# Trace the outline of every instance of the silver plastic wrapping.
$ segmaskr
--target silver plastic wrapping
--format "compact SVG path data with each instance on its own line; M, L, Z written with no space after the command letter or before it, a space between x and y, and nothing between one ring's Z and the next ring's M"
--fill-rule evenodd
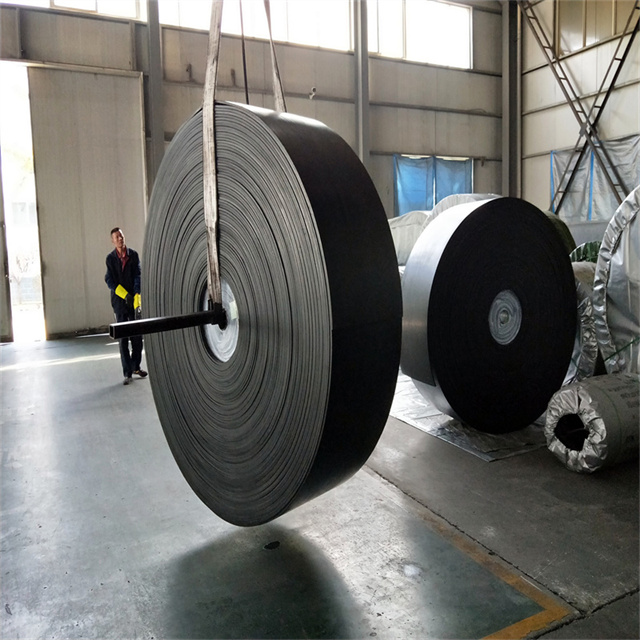
M605 362L605 367L609 373L618 372L640 373L640 222L637 215L640 208L640 186L634 189L615 212L605 232L597 262L594 281L593 304L597 339Z
M545 430L548 448L567 468L575 472L590 473L602 468L638 457L639 432L640 378L635 374L621 373L595 377L566 386L554 394L548 405Z
M441 199L434 207L431 213L433 218L437 216L448 209L458 205L494 199L500 197L499 195L495 194L452 194Z
M571 360L563 385L579 381L593 376L595 369L598 352L593 313L593 307L591 299L592 290L588 283L581 280L581 273L576 273L576 265L586 264L595 267L592 263L573 263L577 297L577 326L575 342Z
M413 247L429 221L430 212L426 211L412 211L398 217L393 218L389 220L389 225L395 248L398 265L405 265Z

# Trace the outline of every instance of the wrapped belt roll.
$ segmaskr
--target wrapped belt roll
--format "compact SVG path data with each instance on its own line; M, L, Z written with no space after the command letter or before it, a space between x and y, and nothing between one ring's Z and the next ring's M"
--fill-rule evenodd
M571 358L571 362L563 383L568 384L594 376L598 354L598 348L595 331L592 300L593 280L596 264L588 262L573 262L572 266L575 278L577 298L577 328L573 352Z
M153 392L160 420L175 460L195 493L219 516L237 525L262 524L340 483L358 470L372 451L386 422L397 379L401 333L401 292L394 250L384 211L368 174L348 145L327 127L313 120L222 102L215 108L219 202L219 247L223 302L229 322L224 331L215 325L148 336L146 342ZM206 304L206 231L203 213L202 116L198 111L177 133L161 165L151 201L145 243L143 294L149 315L177 315L201 310Z
M596 377L569 385L555 393L548 405L545 433L549 449L568 469L579 472L592 472L603 467L638 457L639 429L640 379L637 375L621 373Z
M604 235L598 256L594 281L593 302L597 338L604 360L607 372L640 373L640 220L638 214L640 207L640 186L637 186L618 208L609 223Z
M557 232L544 214L531 204L515 198L499 198L488 201L457 205L428 225L412 251L403 276L404 317L401 367L403 372L422 384L418 386L440 410L482 431L498 433L525 427L541 415L553 393L561 386L570 362L576 330L576 287L568 255Z

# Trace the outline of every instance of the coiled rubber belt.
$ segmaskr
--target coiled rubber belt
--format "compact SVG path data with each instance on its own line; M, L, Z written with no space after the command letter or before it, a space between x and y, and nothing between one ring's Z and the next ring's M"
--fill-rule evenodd
M356 472L370 455L384 427L394 392L400 356L402 301L394 248L384 211L368 173L342 138L317 121L230 103L215 104L219 221L219 259L226 328L210 325L151 335L145 340L151 384L159 417L174 458L194 492L221 518L238 525L259 525L330 489ZM176 133L160 168L149 207L142 281L147 313L152 316L181 316L207 308L207 239L203 214L202 117L200 110Z
M543 413L552 394L561 386L571 358L576 330L576 287L569 257L557 232L544 214L531 204L517 198L499 198L480 202L461 204L449 209L428 225L412 250L403 277L404 318L401 366L404 373L413 378L416 385L441 411L485 432L502 433L527 426Z
M591 378L568 385L555 393L549 403L546 419L545 434L549 450L571 471L591 473L601 468L637 458L640 430L638 425L640 400L640 377L636 374L616 373Z

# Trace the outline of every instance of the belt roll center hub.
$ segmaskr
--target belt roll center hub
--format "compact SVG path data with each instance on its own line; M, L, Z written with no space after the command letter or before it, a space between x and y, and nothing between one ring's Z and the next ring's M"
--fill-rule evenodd
M515 339L519 332L522 321L522 310L520 302L518 298L514 292L510 290L503 290L496 295L491 305L488 318L490 334L496 342L501 345L506 345L511 343Z
M235 352L238 343L239 329L239 322L238 309L235 296L228 282L223 277L221 280L222 305L226 314L227 322L222 325L216 325L208 324L203 326L203 331L206 343L215 357L222 362L228 362ZM201 305L202 310L207 310L209 303L209 295L206 287L201 294Z

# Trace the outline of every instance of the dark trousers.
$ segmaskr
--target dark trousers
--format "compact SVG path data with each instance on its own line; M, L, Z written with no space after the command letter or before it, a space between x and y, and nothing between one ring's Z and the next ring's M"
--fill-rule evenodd
M143 340L142 336L135 336L130 338L124 338L120 339L120 353L124 377L131 377L133 372L139 370L142 358ZM135 315L133 309L129 310L119 311L115 314L117 322L131 321L135 319ZM129 349L129 339L131 342L131 352Z

